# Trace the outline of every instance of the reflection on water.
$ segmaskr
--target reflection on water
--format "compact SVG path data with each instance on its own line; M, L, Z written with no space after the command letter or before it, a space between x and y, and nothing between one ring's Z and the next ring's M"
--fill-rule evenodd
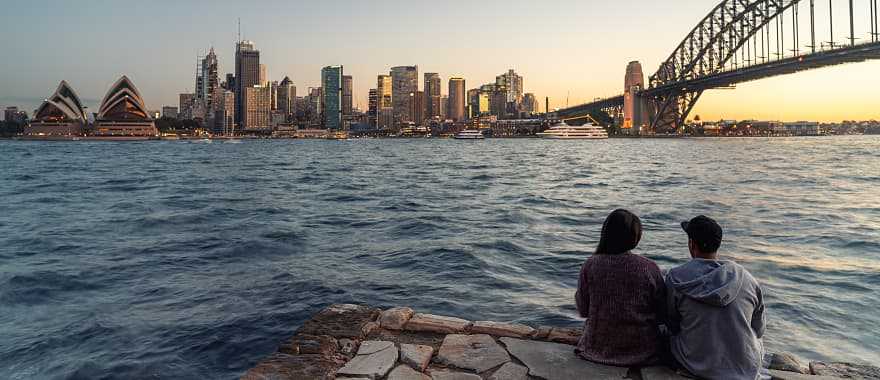
M563 141L491 140L464 143L450 140L248 141L232 144L206 144L182 141L138 143L62 143L0 142L4 168L0 177L0 335L0 372L13 378L80 377L140 377L173 373L179 377L232 378L270 352L310 314L333 302L413 306L421 310L475 319L512 320L529 324L578 325L573 299L579 266L595 247L602 219L614 208L627 206L642 217L647 232L638 251L667 268L687 260L686 239L677 222L705 212L725 226L724 253L746 265L766 287L769 318L768 347L793 351L809 358L875 362L880 360L880 317L876 312L880 287L880 139L873 137L836 138Z

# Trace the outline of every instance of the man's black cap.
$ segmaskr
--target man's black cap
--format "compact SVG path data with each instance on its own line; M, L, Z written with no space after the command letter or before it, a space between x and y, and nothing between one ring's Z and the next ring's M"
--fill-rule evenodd
M704 215L700 215L690 220L681 223L683 230L687 233L688 237L696 242L701 251L705 253L713 253L718 251L722 242L723 234L721 226L714 220Z

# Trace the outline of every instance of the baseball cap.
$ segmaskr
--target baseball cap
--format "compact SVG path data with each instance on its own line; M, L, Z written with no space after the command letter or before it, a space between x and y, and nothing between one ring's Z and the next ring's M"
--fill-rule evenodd
M681 223L683 230L687 233L688 237L696 242L701 251L705 253L712 253L717 252L721 244L723 236L723 232L721 227L714 219L701 215L694 218L689 221L685 221Z

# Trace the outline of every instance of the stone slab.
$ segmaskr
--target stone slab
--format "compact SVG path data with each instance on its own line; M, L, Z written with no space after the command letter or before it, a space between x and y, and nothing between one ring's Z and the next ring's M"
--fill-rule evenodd
M642 380L689 380L693 378L682 375L675 371L669 368L665 367L648 367L646 368L642 368L641 371Z
M317 336L325 335L337 338L362 339L367 335L364 330L370 322L374 322L379 317L379 310L371 307L345 304L333 305L323 310L310 320L306 322L297 333L302 334Z
M437 363L461 369L464 369L480 373L490 370L510 361L511 359L507 351L496 342L491 336L482 334L476 335L467 335L451 334L446 336L435 360Z
M880 367L865 365L846 363L835 363L814 362L810 363L810 371L816 375L833 376L856 379L880 379Z
M267 380L290 379L305 379L328 380L334 379L337 369L343 365L344 359L333 356L328 357L321 355L292 355L281 353L275 353L241 376L241 380Z
M546 340L553 342L566 344L571 345L577 345L581 336L583 331L582 329L566 328L552 328Z
M399 365L388 375L387 380L432 380L429 376L415 370L406 365Z
M424 372L430 362L434 352L434 348L430 346L407 344L400 344L400 362L407 365L420 372Z
M510 362L508 362L501 367L490 376L487 380L528 380L528 376L529 368Z
M504 323L485 321L478 321L473 323L469 330L471 333L478 334L486 334L498 337L526 338L534 334L536 330L532 327L520 324Z
M810 374L809 365L797 356L791 353L785 352L778 353L770 353L766 354L765 358L770 364L768 369L790 372L795 372L803 374Z
M820 376L786 371L776 370L770 370L770 373L773 380L843 380L839 377L827 376Z
M444 371L433 371L431 374L431 379L434 380L482 380L482 377L472 374L464 373L460 372Z
M361 344L358 355L349 362L337 372L339 375L353 377L358 376L373 379L378 379L384 377L394 366L398 357L398 351L396 347L392 342L378 341L369 341Z
M393 330L403 330L407 322L410 320L414 313L413 309L406 307L396 307L382 312L379 318L379 321L382 328Z
M626 377L628 372L627 368L610 367L589 362L578 357L574 352L574 348L570 345L548 342L530 341L512 338L500 338L501 342L505 344L509 353L515 357L528 367L530 375L547 380L580 380L584 379L599 380L618 380Z
M435 332L445 334L459 334L464 333L471 324L471 322L463 319L458 318L417 313L406 323L405 330L414 331Z

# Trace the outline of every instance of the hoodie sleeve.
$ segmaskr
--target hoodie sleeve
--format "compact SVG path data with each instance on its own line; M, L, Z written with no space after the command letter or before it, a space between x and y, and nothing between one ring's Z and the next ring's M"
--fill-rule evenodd
M678 309L677 293L671 281L671 273L668 273L665 280L666 294L665 317L665 322L672 335L677 335L681 330L680 324L682 318Z
M587 263L584 263L579 274L579 279L578 288L575 295L576 304L579 314L583 318L589 318L589 293L588 280L586 275Z
M765 330L765 321L764 317L765 307L763 297L763 293L760 285L756 284L756 306L752 316L751 325L752 328L758 338L762 338L764 334Z

